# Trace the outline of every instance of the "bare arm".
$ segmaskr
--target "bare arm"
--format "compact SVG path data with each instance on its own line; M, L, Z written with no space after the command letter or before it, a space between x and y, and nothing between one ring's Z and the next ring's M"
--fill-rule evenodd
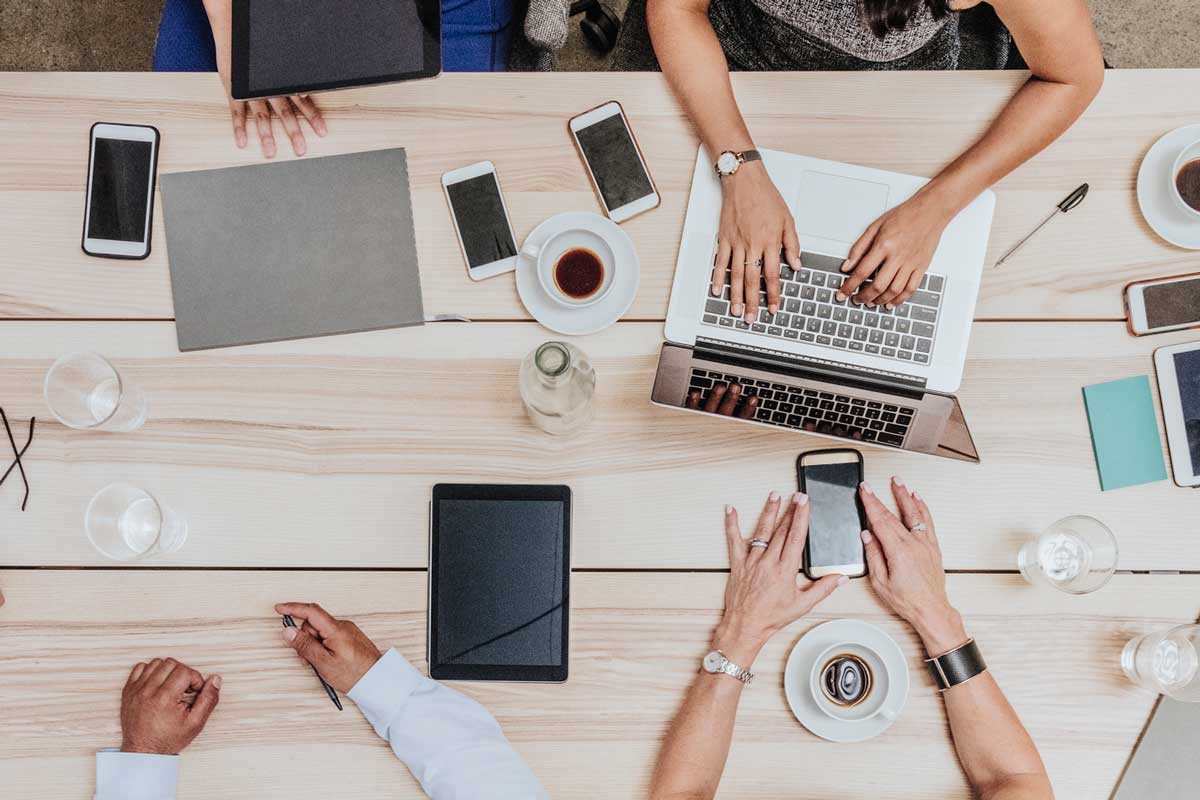
M724 615L714 634L712 647L739 666L749 670L760 649L774 633L806 614L848 579L834 574L801 588L796 583L808 530L809 509L805 495L796 494L780 517L780 497L771 493L753 537L769 542L768 548L750 547L740 531L736 509L726 506L725 525L730 562L730 576L726 590ZM715 795L729 751L738 704L745 685L729 675L701 672L694 680L666 737L651 785L652 800L707 800Z
M870 533L863 532L872 585L882 601L913 626L930 655L939 655L962 645L969 639L959 613L949 604L940 551L929 510L922 499L894 478L891 489L900 513L899 518L886 508L865 483L860 492L869 519ZM968 780L983 800L1053 800L1053 791L1037 748L990 672L985 672L942 693L954 743ZM926 531L912 531L920 522L925 524Z
M942 231L952 218L982 192L1059 138L1087 108L1102 86L1104 71L1102 52L1084 0L1062 0L1048 4L1042 0L991 0L991 4L1007 27L1033 73L981 137L910 200L894 208L869 227L852 248L844 270L854 272L841 289L847 295L853 294L864 280L877 272L874 282L857 293L859 302L879 305L904 302L918 286L932 258Z

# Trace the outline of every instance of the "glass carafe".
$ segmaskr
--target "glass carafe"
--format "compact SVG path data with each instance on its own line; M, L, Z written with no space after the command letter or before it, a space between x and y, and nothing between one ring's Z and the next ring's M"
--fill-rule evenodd
M565 342L551 341L543 344L527 355L521 365L520 378L520 391L529 417L539 428L553 435L569 434L586 425L592 418L595 387L595 373L587 357L579 348Z

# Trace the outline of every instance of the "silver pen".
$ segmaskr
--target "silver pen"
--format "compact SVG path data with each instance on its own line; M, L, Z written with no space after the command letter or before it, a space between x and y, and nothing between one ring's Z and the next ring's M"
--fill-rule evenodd
M1047 224L1060 213L1065 213L1071 210L1081 203L1088 193L1089 185L1084 183L1076 189L1061 202L1028 234L1001 256L994 266L998 267L1017 251Z

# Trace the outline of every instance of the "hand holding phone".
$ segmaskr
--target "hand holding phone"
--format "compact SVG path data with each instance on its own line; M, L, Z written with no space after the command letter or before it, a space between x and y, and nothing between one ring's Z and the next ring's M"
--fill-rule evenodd
M143 259L149 256L158 152L160 139L158 130L152 126L97 123L91 127L82 247L84 253L95 256L125 259Z
M587 171L607 216L615 222L619 223L658 206L660 199L620 103L611 101L570 119L568 126Z
M1200 327L1200 273L1189 274L1134 282L1126 286L1125 297L1128 330L1134 335L1143 335L1190 328Z
M858 487L863 481L863 463L861 453L852 449L831 449L802 453L797 460L797 472L800 491L808 495L811 508L808 536L804 553L803 566L805 575L813 581L830 574L841 574L850 577L861 577L867 573L867 569L861 536L867 521L858 493Z

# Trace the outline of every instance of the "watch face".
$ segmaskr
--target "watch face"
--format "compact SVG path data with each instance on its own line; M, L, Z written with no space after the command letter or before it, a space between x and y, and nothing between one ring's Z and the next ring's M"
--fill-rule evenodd
M721 154L717 161L717 167L720 172L724 174L730 174L737 170L739 163L737 156L733 152L726 151Z
M714 651L707 654L703 661L703 666L706 671L710 673L716 673L720 671L725 660L723 656L718 651Z

